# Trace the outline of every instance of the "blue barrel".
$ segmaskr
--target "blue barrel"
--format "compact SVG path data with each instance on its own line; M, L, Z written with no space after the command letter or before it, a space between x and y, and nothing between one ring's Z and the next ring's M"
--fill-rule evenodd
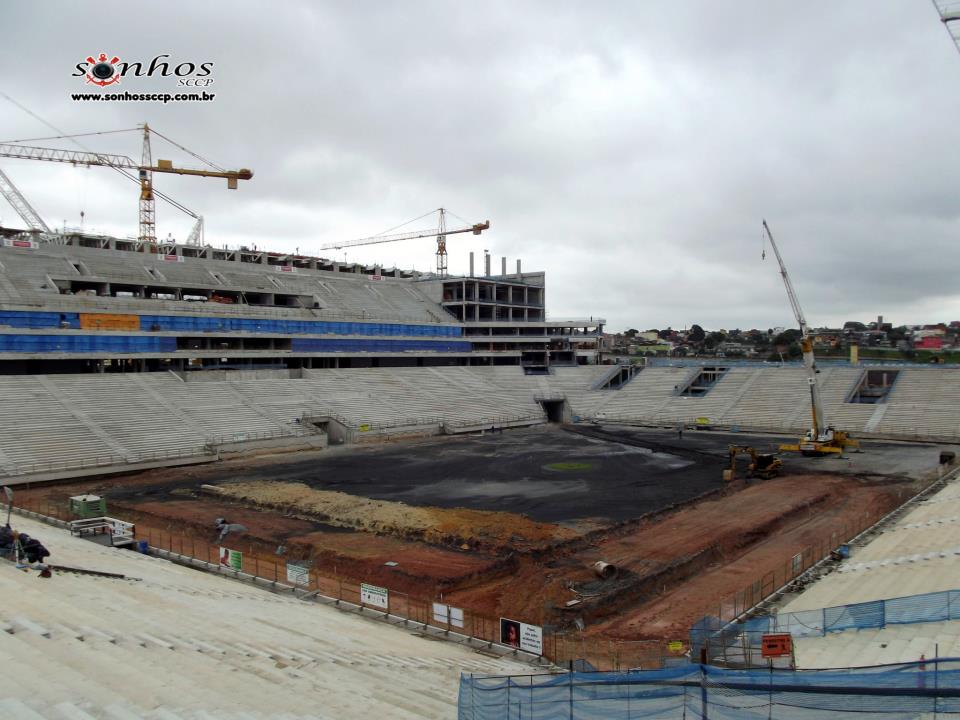
M139 540L137 544L137 548L140 553L145 554L149 554L149 544L147 540Z
M849 544L841 544L839 548L839 553L841 557L845 559L850 557L850 548Z

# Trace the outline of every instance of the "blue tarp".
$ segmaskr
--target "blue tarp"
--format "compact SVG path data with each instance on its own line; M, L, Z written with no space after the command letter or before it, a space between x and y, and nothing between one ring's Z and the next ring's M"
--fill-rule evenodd
M6 326L16 328L27 328L31 329L68 327L72 329L80 329L79 313L36 312L32 311L0 311L0 326Z
M312 321L287 319L266 319L201 316L140 315L141 331L234 332L267 333L284 335L299 334L320 334L388 336L462 337L462 327L450 325L414 324L406 323ZM1 311L0 316L0 326L19 328L52 328L67 327L80 330L79 313L66 313L27 311Z
M446 325L420 325L416 324L338 321L317 321L278 319L229 318L223 317L143 315L141 319L141 329L145 331L233 332L267 333L284 335L297 334L323 334L379 336L388 335L438 337L461 337L462 327Z
M50 335L26 335L0 334L0 352L36 353L53 352L86 353L100 352L113 353L127 353L172 352L176 351L176 338L164 336L75 335L70 334Z
M415 351L448 352L469 352L472 348L471 343L467 341L419 340L404 340L384 339L376 340L352 339L294 338L292 342L292 352L392 352Z
M734 670L694 664L643 672L568 673L556 675L520 675L505 677L461 677L458 707L458 720L518 719L529 720L589 719L628 720L635 718L768 718L804 720L808 718L897 718L944 717L960 711L960 659L941 659L936 661L828 671L795 671L779 669Z

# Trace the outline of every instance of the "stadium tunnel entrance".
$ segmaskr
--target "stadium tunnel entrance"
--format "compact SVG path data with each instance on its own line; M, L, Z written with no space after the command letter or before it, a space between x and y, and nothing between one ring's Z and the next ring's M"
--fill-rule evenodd
M537 397L535 398L546 414L549 423L566 424L572 422L572 412L569 403L564 395L559 397Z

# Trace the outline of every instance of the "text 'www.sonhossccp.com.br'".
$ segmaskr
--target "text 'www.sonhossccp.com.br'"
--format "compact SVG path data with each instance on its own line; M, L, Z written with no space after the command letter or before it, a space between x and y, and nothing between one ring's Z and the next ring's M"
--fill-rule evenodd
M177 102L208 102L214 100L216 93L201 92L197 93L147 93L119 92L117 93L72 93L72 100L79 102L160 102L164 103Z

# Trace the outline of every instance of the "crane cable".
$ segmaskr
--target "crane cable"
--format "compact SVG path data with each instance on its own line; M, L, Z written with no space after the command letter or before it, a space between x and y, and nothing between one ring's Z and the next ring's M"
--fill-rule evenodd
M91 150L74 138L88 134L70 135L50 123L2 91L0 91L0 96L55 132L59 134L59 138L68 139L75 145L85 151L97 155L101 155ZM153 188L154 195L162 199L170 205L195 219L199 216L191 210L169 196ZM139 178L126 170L112 165L107 165L113 169L139 185ZM124 132L123 130L106 132ZM92 134L102 134L100 133L88 133Z
M208 160L162 134L150 127L149 131L153 134L165 140L176 147L212 167L222 172L226 172L224 168Z

